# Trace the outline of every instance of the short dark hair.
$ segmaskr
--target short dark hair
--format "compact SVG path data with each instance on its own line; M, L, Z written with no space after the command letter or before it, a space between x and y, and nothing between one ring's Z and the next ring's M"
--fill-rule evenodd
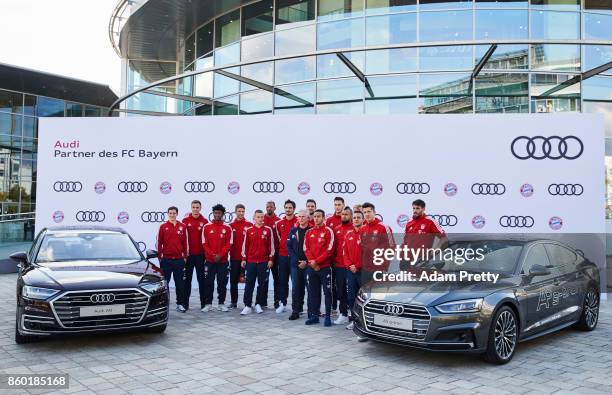
M292 205L293 209L297 208L296 207L296 203L293 201L289 199L285 201L284 204L285 205L289 204Z
M345 206L343 210L344 211L348 211L352 214L353 214L353 210L348 206Z
M361 215L363 218L363 212L358 210L357 210L353 212L353 216L357 214Z
M167 210L167 212L170 212L171 210L175 210L178 215L178 211L179 212L177 207L175 206L170 206Z
M245 209L247 208L242 204L238 203L240 204L236 204L235 209L236 210L240 208Z
M198 200L193 200L191 203L191 205L196 204L200 205L200 207L202 206L201 202Z
M427 207L426 206L425 202L421 199L417 199L413 201L412 204L413 205L423 208Z
M226 210L224 206L220 204L217 204L213 206L212 209L213 213L215 211L220 211L225 214Z
M260 209L256 209L254 213L255 215L258 214L263 214L263 211Z
M345 202L343 198L339 196L337 196L334 198L334 202L336 201L340 201L344 204Z
M362 204L362 210L367 208L371 208L374 212L375 211L375 207L374 204L373 204L369 202L366 202Z
M266 205L271 204L275 207L276 207L276 205L274 201L268 201L267 200Z
M307 199L306 202L306 204L310 203L314 203L314 204L316 208L316 204L317 205L315 200L313 199Z
M324 210L320 209L316 209L314 212L314 213L318 213L317 212L322 214L323 217L325 217L325 213Z

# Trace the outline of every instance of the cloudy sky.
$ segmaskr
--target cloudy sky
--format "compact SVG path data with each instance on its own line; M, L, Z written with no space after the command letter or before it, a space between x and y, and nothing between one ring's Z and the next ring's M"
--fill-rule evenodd
M115 92L119 94L121 74L120 60L112 48L108 36L108 23L117 0L0 0L0 63L4 63L109 85Z

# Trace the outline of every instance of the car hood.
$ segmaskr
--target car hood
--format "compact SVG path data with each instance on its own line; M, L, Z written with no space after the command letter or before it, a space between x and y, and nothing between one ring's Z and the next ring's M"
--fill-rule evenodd
M29 285L67 290L101 289L130 288L137 287L144 275L149 274L159 277L162 273L153 265L145 260L138 261L130 260L102 261L85 261L78 261L62 262L45 264L45 266L32 266L23 277L25 284Z
M371 281L365 284L362 289L369 294L370 299L390 301L401 303L419 304L425 306L432 306L449 301L474 298L481 298L503 289L507 289L516 286L517 277L502 274L496 283L490 282L446 282L442 281L436 282L387 282Z

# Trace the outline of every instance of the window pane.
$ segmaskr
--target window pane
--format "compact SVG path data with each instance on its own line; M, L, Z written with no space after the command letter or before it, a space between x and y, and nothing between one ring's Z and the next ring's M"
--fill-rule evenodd
M347 76L354 76L354 74L344 62L335 54L330 54L328 55L321 55L317 57L317 74L318 78L333 78ZM352 52L348 53L344 53L347 59L351 61L359 70L363 72L365 56L363 52Z
M315 79L315 56L299 58L292 59L275 61L275 80L276 84L282 84L299 81L311 80Z
M79 104L73 103L66 103L66 117L81 117L83 116L83 112L84 106Z
M276 21L277 26L278 25L313 20L315 12L315 0L276 0L276 10L277 8Z
M19 93L4 90L0 90L0 111L5 112L21 113L22 111L23 99L23 95Z
M580 111L580 84L578 83L556 92L548 94L546 93L571 78L573 76L553 74L532 74L531 79L531 93L532 97L531 104L531 110L533 113L566 112L570 111L573 112Z
M366 88L365 95L366 99L365 106L365 112L376 114L411 113L416 113L416 95L417 91L416 82L416 75L398 75L396 76L387 76L369 77L368 80L371 89L374 95L372 97Z
M264 62L266 63L261 63L243 66L241 68L241 72L242 76L264 84L271 85L273 84L273 62ZM241 91L252 90L257 88L245 83L241 82Z
M579 39L580 35L580 20L579 13L547 11L534 11L531 12L531 35L533 39Z
M315 112L315 83L308 83L306 84L290 85L278 87L276 89L277 94L275 96L275 113L291 114L300 113L307 113L311 114Z
M454 70L473 69L473 46L450 46L448 47L435 47L421 48L419 49L420 59L420 70Z
M206 98L213 98L213 73L207 72L195 76L195 85L194 96Z
M363 19L359 18L360 19L354 19L331 22L319 24L317 33L318 41L317 46L319 50L347 48L363 46L364 42L364 32Z
M195 115L198 116L205 116L212 115L213 111L213 106L208 104L203 104L195 109Z
M497 39L528 39L528 10L480 10L476 12L476 40Z
M297 28L279 31L276 32L276 55L281 56L303 53L314 52L316 47L316 25L311 25Z
M242 8L243 27L242 32L244 37L245 36L272 31L273 27L273 5L272 0L263 0Z
M528 96L528 74L482 74L477 77L475 82L476 108L476 113L529 113Z
M396 49L369 51L366 52L366 74L377 74L398 72L407 71L415 71L417 67L417 52L416 48L399 48L401 49Z
M359 16L363 14L363 0L318 0L318 19L322 21L327 20Z
M238 10L225 15L219 17L216 21L216 46L219 47L232 43L240 39L240 13Z
M612 3L608 0L585 0L584 3L584 10L588 10L612 11Z
M363 93L364 85L358 78L347 79L328 81L319 81L317 84L317 104L336 103L340 102L345 103L358 101L361 102L363 98Z
M26 94L24 98L24 114L27 115L31 115L35 116L36 114L36 109L37 97L35 96L28 95Z
M38 117L64 117L64 101L62 100L55 99L39 96L38 99Z
M579 10L580 6L580 0L531 0L531 4L532 8L546 9L567 10Z
M423 114L462 113L472 113L472 98L469 94L469 88L470 74L424 74L419 77L420 81L418 107L418 112Z
M240 114L256 114L271 113L272 109L272 93L267 91L259 90L241 94L240 97Z
M397 14L385 16L370 17L366 19L366 31L367 45L380 45L416 42L416 24L417 13L409 13L407 14Z
M214 75L214 97L221 97L233 94L238 92L240 87L240 83L237 79L230 78L215 72ZM223 70L233 74L239 75L240 71L238 67L227 69Z
M5 113L0 113L0 134L8 135L21 136L22 132L22 115L13 114Z
M214 44L213 40L214 32L214 23L210 22L201 28L197 32L197 58L201 57L206 54L210 52L214 49Z
M25 116L23 122L23 132L24 138L27 138L34 139L38 137L37 123L37 119L38 118Z
M582 85L583 99L588 100L612 101L612 77L596 76L583 81Z
M86 106L84 116L87 117L97 117L101 116L101 109L96 107L88 106Z
M585 33L585 39L591 39L595 40L599 39L604 40L612 40L612 15L584 13Z
M524 7L526 8L528 4L528 0L475 0L475 4L476 8L505 8Z
M194 35L189 36L185 41L184 58L185 65L189 65L190 64L194 61L195 57L195 39Z
M422 42L437 41L449 41L468 40L472 39L472 11L449 11L447 12L424 12L420 14L420 33L419 40Z
M256 37L242 40L242 61L250 61L273 57L274 53L274 36L272 32L268 34L260 35Z
M585 56L583 62L583 70L586 71L610 62L612 62L612 46L598 46L584 45ZM603 73L603 74L612 73L612 70L607 70L609 71Z
M365 105L365 114L416 114L417 110L417 98L408 98L406 99L386 99L366 100Z
M208 56L196 60L195 65L195 70L202 70L204 69L213 67L214 63L214 57L212 56Z
M213 111L214 115L238 115L238 95L226 98L216 101L214 103Z
M222 48L215 50L214 61L215 65L218 66L229 64L240 63L240 43L235 43L235 44Z
M420 10L443 9L468 8L472 8L472 0L420 0Z
M491 57L484 66L484 69L507 70L520 70L528 68L528 45L499 45ZM485 45L487 46L476 46L476 63L477 64L491 46Z
M531 48L532 69L536 70L557 71L580 71L580 46L568 45L552 45L534 44Z
M411 11L416 10L416 0L366 0L367 14L371 15L395 12Z

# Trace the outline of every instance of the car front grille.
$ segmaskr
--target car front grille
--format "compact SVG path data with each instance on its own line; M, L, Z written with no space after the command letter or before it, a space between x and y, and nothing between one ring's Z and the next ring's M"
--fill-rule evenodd
M55 314L59 322L63 327L72 329L77 328L96 328L129 326L140 322L145 314L149 301L149 296L145 293L137 289L115 289L108 290L71 291L63 294L50 303ZM120 305L125 303L125 314L119 315L96 316L90 317L80 317L80 307L86 307L106 305ZM96 294L113 295L113 301L96 303L92 302L91 297Z
M421 341L425 339L431 318L429 313L424 306L391 302L376 300L369 300L364 307L364 314L366 329L372 333L387 336L408 340ZM374 324L374 314L384 315L402 318L412 319L412 330L399 329L395 328L391 328ZM394 314L389 314L384 311L386 305L402 305L404 312L398 315Z

